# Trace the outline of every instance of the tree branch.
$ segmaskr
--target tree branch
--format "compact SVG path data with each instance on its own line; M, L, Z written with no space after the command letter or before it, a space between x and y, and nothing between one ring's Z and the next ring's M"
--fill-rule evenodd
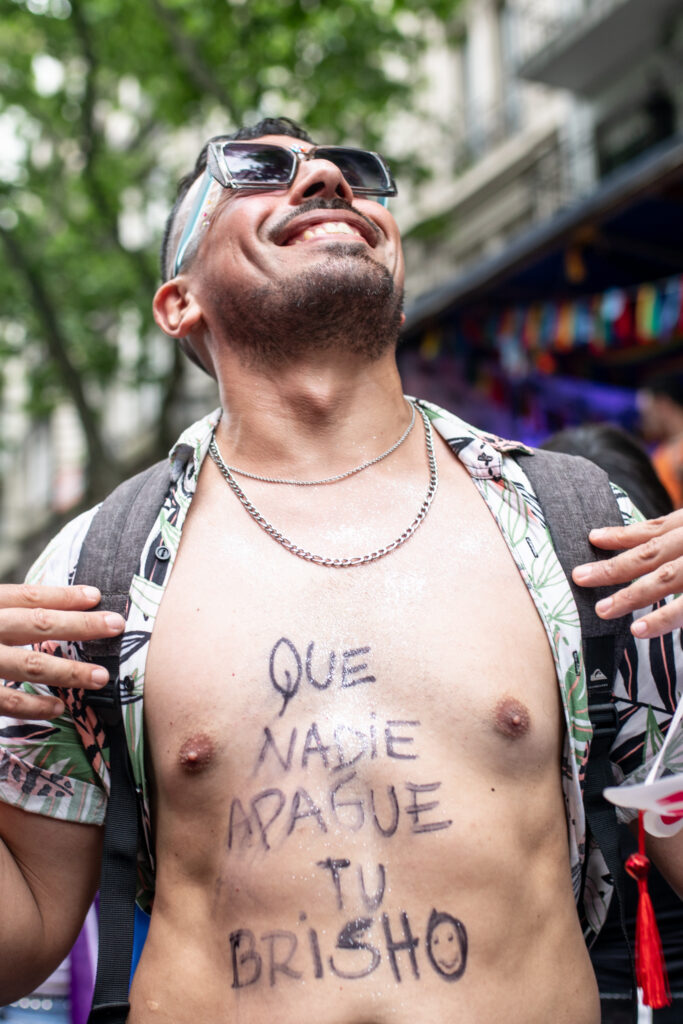
M171 44L188 77L201 92L214 96L228 112L235 125L239 125L243 113L237 107L231 97L208 70L208 64L203 59L194 42L182 29L173 15L160 0L150 0L151 7L164 26Z
M143 253L125 248L121 242L118 229L117 212L102 188L96 174L96 161L98 150L99 134L95 125L94 114L96 99L95 79L97 64L90 28L85 17L79 0L72 0L72 9L73 21L86 65L85 87L82 105L82 130L81 147L85 160L83 176L92 200L114 245L135 265L139 278L151 295L156 290L157 284L156 276L151 273L146 259Z
M43 328L43 338L49 355L57 367L62 386L70 396L77 411L82 426L88 453L87 478L90 487L97 488L98 481L117 477L115 463L102 437L100 426L96 416L87 399L79 373L69 356L67 341L60 328L57 311L42 277L25 252L14 233L0 226L0 236L10 263L22 275L35 312Z

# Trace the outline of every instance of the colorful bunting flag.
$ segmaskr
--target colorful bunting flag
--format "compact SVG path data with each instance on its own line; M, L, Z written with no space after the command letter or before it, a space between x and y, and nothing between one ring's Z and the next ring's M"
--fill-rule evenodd
M501 354L514 345L517 351L529 353L537 364L542 353L567 351L580 346L588 346L595 351L626 345L647 345L683 336L683 274L659 282L644 283L632 289L611 288L603 292L570 300L538 302L522 306L513 306L489 314L483 319L472 314L456 319L456 333L465 347L483 346L497 348ZM431 330L422 335L420 353L428 360L438 357L442 347L441 333Z

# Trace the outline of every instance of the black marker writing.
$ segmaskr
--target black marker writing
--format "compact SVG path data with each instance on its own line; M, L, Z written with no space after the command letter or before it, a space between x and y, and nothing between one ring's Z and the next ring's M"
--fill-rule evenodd
M354 765L364 754L367 749L367 738L365 733L343 723L336 726L334 730L334 738L337 749L338 763L334 766L334 771Z
M309 755L319 755L326 769L329 767L328 757L329 747L323 744L319 734L317 724L313 721L307 733L303 749L301 762L304 769L308 767L308 763Z
M310 817L315 818L322 832L327 833L327 827L325 823L320 810L306 790L299 787L296 791L292 800L289 823L287 831L287 835L291 835L293 831L297 821ZM304 810L299 810L302 804L304 805Z
M287 637L281 637L274 646L271 652L269 667L271 681L274 687L283 697L283 705L279 713L282 717L289 701L297 693L302 673L302 665L300 656L294 644ZM279 651L283 652L278 660L284 663L276 667L276 657ZM294 673L290 672L290 668L295 669Z
M338 936L336 948L340 950L367 951L370 955L370 962L360 970L353 971L343 970L335 964L333 956L329 956L329 965L334 974L343 979L351 980L365 977L373 972L378 966L381 960L380 951L374 946L360 940L359 936L373 926L372 918L358 918L344 925Z
M231 950L233 980L231 988L242 988L255 983L259 980L261 974L262 962L261 956L255 951L255 939L253 933L248 929L238 929L230 934L229 938ZM246 968L240 977L240 968Z
M464 973L466 966L468 947L467 931L460 920L445 912L438 912L433 908L428 923L425 945L430 963L439 975L449 981L458 980Z
M297 736L297 731L294 727L291 733L287 755L286 759L282 757L279 751L275 740L269 727L265 727L264 730L265 737L263 745L258 756L256 770L264 763L268 750L271 749L284 771L289 771L291 766L294 749Z
M408 951L414 977L419 979L419 973L415 951L420 940L412 935L406 911L402 911L400 916L404 937L403 941L395 941L392 935L388 916L385 912L382 916L382 920L388 954L393 973L397 982L401 982L401 977L396 957L396 953L400 951Z
M351 659L370 653L371 648L368 646L352 650L344 651L342 657L342 675L341 686L345 688L365 683L375 682L377 678L373 675L368 675L358 678L353 678L368 668L367 661L360 664L350 664Z
M370 798L374 823L379 832L386 837L390 837L394 835L398 827L399 815L399 806L394 785L387 786L387 794L392 805L393 809L391 822L385 828L379 821L376 810L375 795L374 788L370 792Z
M376 714L372 711L367 729L360 729L340 721L333 726L326 722L327 736L316 720L311 723L305 733L294 727L285 734L280 735L277 729L265 726L263 730L263 737L254 766L254 776L263 768L287 773L299 763L303 770L320 765L332 772L338 772L357 764L364 758L374 759L383 756L397 760L417 760L419 756L414 747L416 739L415 730L422 724L417 720L386 720L383 730L378 728Z
M338 910L342 910L344 906L341 888L340 870L350 866L350 862L347 858L339 859L326 858L326 860L317 862L317 866L330 871L336 893Z
M331 651L329 657L327 677L323 683L318 682L313 676L311 666L314 648L314 641L308 645L306 656L306 676L309 683L319 690L327 689L331 683L336 663L336 655L335 651Z
M277 789L268 789L263 791L251 800L251 809L259 828L263 845L266 850L270 849L267 837L268 828L272 825L283 809L286 801L285 797L281 790ZM275 797L276 805L269 818L265 822L260 815L260 806L262 802L270 800Z
M290 962L296 951L298 943L296 935L289 931L276 930L262 935L261 939L269 944L269 983L272 988L276 984L276 973L281 973L293 979L300 979L302 976L301 972L290 967ZM278 941L284 948L283 953L284 959L276 957L276 945Z
M397 833L403 812L409 819L403 833L410 829L410 834L426 834L450 828L453 820L426 817L440 805L438 800L420 801L420 795L437 791L441 785L439 781L422 784L407 782L403 784L409 796L407 806L400 808L395 785L387 785L384 791L366 790L356 771L352 770L341 777L328 789L325 802L316 800L306 788L298 786L290 796L278 787L265 788L248 800L234 797L230 805L227 845L228 849L249 847L256 836L266 852L272 849L271 835L279 818L282 822L283 830L278 825L279 841L285 841L308 818L320 833L327 833L337 827L356 833L367 824L387 840Z
M378 876L378 884L375 892L372 896L367 893L362 866L358 864L358 877L361 894L364 903L369 911L376 911L381 904L384 896L386 880L386 875L384 865L380 863L377 868Z
M331 649L327 657L326 675L324 679L318 678L313 663L316 652L316 641L310 641L306 648L305 658L303 658L293 640L283 636L275 644L270 652L269 665L269 675L272 686L283 699L283 704L278 716L283 716L289 702L296 694L299 689L304 670L306 681L315 689L322 691L329 689L333 683L338 663L337 652ZM360 660L371 653L371 647L367 645L362 647L341 651L340 687L347 688L376 682L376 677L369 668L368 660Z
M340 790L356 777L356 772L350 772L349 774L341 778L332 789L330 795L330 802L333 813L339 823L344 825L353 831L357 831L363 826L365 819L365 814L363 806L363 800L356 796L350 799L339 799L338 795ZM339 810L345 808L353 808L355 816L355 821L349 821L346 817L344 820L340 817Z
M415 720L387 720L385 730L387 756L399 759L412 760L417 758L417 754L413 753L404 753L400 752L395 749L395 744L412 744L414 736L395 735L393 729L400 727L415 727L420 725L420 722Z
M317 980L323 977L323 966L318 937L315 929L309 927L308 935L314 967L314 976Z
M384 959L388 964L395 981L401 983L407 968L417 981L421 978L418 951L423 950L422 964L427 963L441 979L451 983L462 977L467 966L468 940L464 924L452 914L432 909L427 922L424 940L415 935L406 910L381 914L381 938L376 946L371 940L375 919L371 917L357 917L346 922L337 935L334 954L327 958L330 971L339 978L346 980L362 979L373 973ZM243 989L260 982L274 988L281 978L296 981L311 975L316 979L324 978L324 960L318 933L314 927L305 928L311 960L307 967L306 945L301 945L295 931L274 928L260 936L260 951L253 931L245 927L232 932L229 937L232 963L232 987ZM341 901L341 871L350 865L347 859L320 861L319 866L330 873ZM305 911L299 913L300 924L309 920ZM384 890L384 868L380 865L381 889Z
M241 801L236 797L231 804L229 819L228 838L228 848L232 850L236 832L243 829L241 844L243 846L248 844L252 836L252 829L249 818L242 805Z
M416 784L405 782L406 787L412 794L412 803L405 808L406 812L413 817L413 833L420 833L431 832L447 828L452 824L452 820L446 820L431 822L420 822L420 816L439 806L439 801L431 801L421 804L417 802L417 794L433 792L440 788L441 782L425 784Z
M369 911L374 911L381 905L384 895L386 884L386 874L384 865L380 863L377 867L377 888L374 894L368 894L366 887L362 865L357 865L357 871L360 895L363 902ZM352 863L346 858L333 859L328 857L325 861L317 861L317 866L330 872L336 895L337 908L340 910L344 909L344 900L343 896L341 871L349 867Z
M371 759L375 759L377 756L377 747L376 718L375 712L371 712L370 717L370 733L371 755Z

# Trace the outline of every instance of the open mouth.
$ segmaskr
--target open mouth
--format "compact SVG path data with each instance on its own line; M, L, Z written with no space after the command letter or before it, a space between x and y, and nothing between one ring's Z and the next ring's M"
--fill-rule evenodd
M298 214L291 217L285 227L275 231L273 239L279 246L285 246L334 240L363 242L374 249L379 240L380 232L371 222L362 217L336 210L333 212L318 210Z
M293 245L311 241L318 238L328 239L332 236L343 236L365 241L360 231L352 225L343 221L325 221L303 229L288 238L286 244Z

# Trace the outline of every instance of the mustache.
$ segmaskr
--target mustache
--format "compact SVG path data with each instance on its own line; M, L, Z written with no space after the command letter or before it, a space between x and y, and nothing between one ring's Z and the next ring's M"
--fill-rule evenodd
M343 210L351 213L362 220L371 230L376 240L380 237L380 230L372 219L363 214L350 204L338 197L322 198L307 200L286 216L270 231L270 237L277 237L283 232L291 221L303 214L317 210Z

